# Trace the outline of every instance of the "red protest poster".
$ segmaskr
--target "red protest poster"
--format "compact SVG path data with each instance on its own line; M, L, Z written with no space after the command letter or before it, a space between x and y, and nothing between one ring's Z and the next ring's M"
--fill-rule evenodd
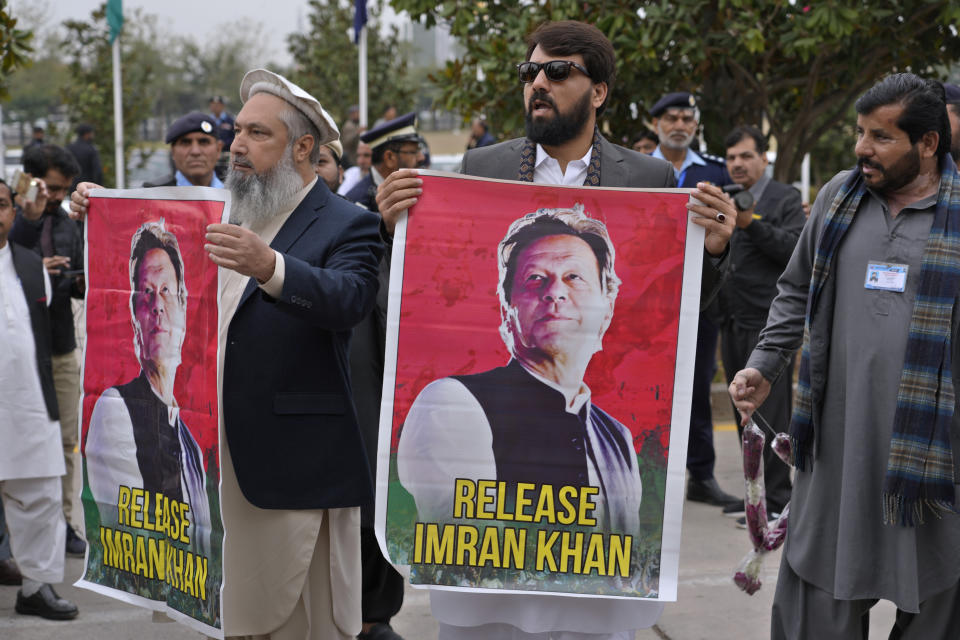
M587 189L506 182L427 173L422 196L394 238L378 472L378 533L392 563L409 566L411 583L467 590L533 591L669 600L676 599L677 545L663 541L678 540L703 241L702 231L688 220L686 190Z
M98 190L91 198L86 225L86 340L83 363L83 394L81 410L81 447L84 475L82 498L88 547L86 570L78 585L137 605L161 611L207 635L221 637L220 602L223 527L220 515L217 380L218 344L218 271L203 249L206 225L224 220L228 214L228 195L220 189L154 189L123 191Z

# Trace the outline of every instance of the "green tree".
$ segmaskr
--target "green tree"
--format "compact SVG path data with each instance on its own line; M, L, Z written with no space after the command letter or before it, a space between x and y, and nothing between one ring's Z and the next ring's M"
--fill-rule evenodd
M98 133L95 143L100 153L108 187L115 186L115 157L111 47L108 40L109 28L106 21L106 3L93 11L89 21L70 20L64 23L67 35L64 41L64 49L68 59L69 77L62 90L62 97L71 121L91 123ZM154 16L145 16L140 10L126 11L123 31L120 36L123 115L123 152L126 166L132 150L139 145L140 124L150 116L157 97L154 81L158 71L163 65L163 57L156 45L156 22Z
M288 49L295 63L291 79L317 97L339 124L345 119L349 106L358 103L358 61L357 48L352 42L353 2L344 0L309 0L309 31L303 34L291 34L288 38ZM408 46L399 41L396 27L391 26L385 34L379 24L379 12L374 4L368 6L369 20L367 24L367 54L369 113L371 122L390 104L395 104L400 113L413 108L414 84L408 75Z
M161 84L165 87L158 97L157 112L167 120L192 110L206 111L209 97L213 95L223 95L227 101L228 111L235 113L239 108L239 86L246 71L258 67L274 68L265 61L268 47L262 25L246 17L217 26L208 37L197 39L185 36L171 37L167 64L162 74Z
M67 82L68 72L67 65L62 62L56 52L45 51L45 55L36 58L30 66L18 70L10 76L8 85L9 93L9 101L6 108L10 119L30 123L49 116L57 110L61 103L60 88Z
M655 100L666 91L689 90L700 95L708 146L720 150L723 136L736 124L767 122L778 143L777 179L794 180L804 153L815 149L823 136L838 134L855 99L885 73L908 70L931 76L941 75L934 66L960 60L960 5L949 0L892 0L880 4L859 0L837 0L807 4L785 0L594 0L541 0L518 9L514 3L455 0L391 0L392 6L433 23L444 20L465 48L465 55L449 63L439 76L445 105L462 113L486 112L502 131L518 134L522 131L522 105L512 65L525 55L524 37L543 20L575 19L594 23L611 39L617 52L617 77L602 126L616 137L632 133Z
M11 15L6 0L0 0L0 100L8 96L10 73L29 64L31 55L33 51L32 43L33 35L31 31L16 27L19 20Z

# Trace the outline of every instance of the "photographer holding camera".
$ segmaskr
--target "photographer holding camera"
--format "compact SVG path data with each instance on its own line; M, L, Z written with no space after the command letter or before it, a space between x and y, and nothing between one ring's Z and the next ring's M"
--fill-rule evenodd
M751 125L734 128L725 140L727 169L734 183L724 188L733 198L738 213L736 227L732 237L729 272L719 294L721 317L721 352L728 385L736 372L743 369L766 323L769 307L777 292L777 281L791 256L805 222L800 193L792 186L772 180L767 174L766 141L761 131ZM780 513L790 498L791 488L788 466L779 461L770 447L764 450L767 513ZM792 394L792 376L785 373L773 384L770 395L764 404L762 417L777 432L787 431L791 416ZM743 504L723 508L726 515L743 516ZM742 436L739 414L734 408L734 419Z

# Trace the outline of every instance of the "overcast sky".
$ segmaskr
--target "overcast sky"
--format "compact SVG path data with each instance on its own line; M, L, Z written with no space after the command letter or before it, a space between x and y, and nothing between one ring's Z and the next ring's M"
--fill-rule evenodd
M286 50L286 36L307 25L308 4L305 0L123 0L124 11L139 7L144 13L158 15L161 28L177 33L203 38L215 32L220 25L243 18L249 18L262 24L270 49L268 60L284 65L289 64L290 60ZM57 23L67 19L86 19L103 0L12 0L13 16L17 15L17 8L45 4L48 9L47 14L50 22ZM387 6L383 14L393 16L392 10Z

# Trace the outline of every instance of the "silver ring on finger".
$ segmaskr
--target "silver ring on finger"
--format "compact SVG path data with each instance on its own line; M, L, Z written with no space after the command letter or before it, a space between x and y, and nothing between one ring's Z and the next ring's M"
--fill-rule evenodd
M723 224L726 218L726 217L724 213L717 211L715 216L715 220L719 223Z

